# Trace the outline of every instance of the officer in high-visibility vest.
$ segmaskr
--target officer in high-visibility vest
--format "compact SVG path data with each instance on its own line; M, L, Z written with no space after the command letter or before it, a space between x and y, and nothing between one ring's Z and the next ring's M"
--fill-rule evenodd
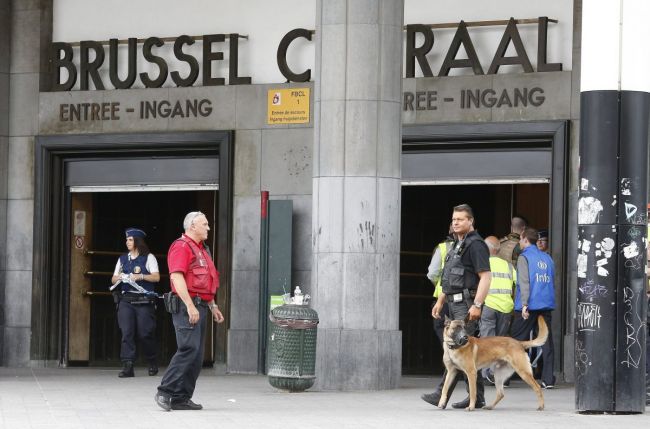
M489 236L484 240L488 247L490 254L490 267L492 276L489 290L484 304L484 308L481 314L480 329L480 337L497 336L507 336L510 326L514 307L513 294L513 288L516 283L516 271L511 263L497 256L501 244L496 236ZM489 383L493 384L493 379L488 367L483 370L483 376Z
M433 304L434 306L442 290L441 282L442 280L442 273L446 257L454 242L453 231L450 232L446 239L437 245L428 268L427 278L429 279L434 286L433 299ZM443 339L444 319L433 319L433 328L442 346ZM443 314L448 314L447 305L445 304L442 311Z

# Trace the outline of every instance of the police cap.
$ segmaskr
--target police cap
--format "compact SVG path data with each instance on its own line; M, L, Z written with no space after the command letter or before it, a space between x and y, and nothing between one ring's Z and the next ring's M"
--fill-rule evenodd
M139 237L143 238L146 237L146 233L142 230L137 228L127 228L125 231L126 237Z

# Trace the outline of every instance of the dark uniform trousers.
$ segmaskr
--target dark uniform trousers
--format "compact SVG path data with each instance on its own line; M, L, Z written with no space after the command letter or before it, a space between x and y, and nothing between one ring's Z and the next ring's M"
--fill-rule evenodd
M122 361L135 361L137 357L136 344L136 335L143 347L143 354L149 363L155 363L157 352L155 337L156 320L155 307L151 304L132 304L123 299L119 302L117 314L118 322L122 335L120 357Z
M453 320L463 320L467 317L470 308L473 302L473 300L466 298L465 300L458 302L448 302L449 312L449 317ZM478 320L471 320L466 323L466 330L469 335L476 336L478 335Z
M473 303L473 298L470 297L468 291L464 291L465 299L459 302L455 302L447 301L449 310L449 317L454 320L464 320L467 316L470 308ZM477 401L484 401L484 386L482 376L480 371L478 371L476 384L477 388ZM473 320L466 323L466 332L470 335L475 336L479 335L479 320ZM467 383L467 376L461 371L459 371L456 380L465 379L466 385L466 389L469 393L469 386ZM449 300L450 296L447 297Z
M172 315L176 333L177 349L158 387L158 391L171 398L172 402L181 402L192 398L196 383L202 367L204 350L204 340L206 329L206 320L209 310L204 304L195 306L201 315L197 324L190 325L186 306L181 303L179 312Z

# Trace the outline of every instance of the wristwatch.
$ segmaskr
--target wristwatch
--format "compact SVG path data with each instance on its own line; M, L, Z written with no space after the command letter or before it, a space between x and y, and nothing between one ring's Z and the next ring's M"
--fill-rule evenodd
M214 304L209 305L209 309L212 311L214 308L218 308L218 305L216 303L212 303Z
M484 303L479 303L475 301L473 304L473 306L478 308L481 309L483 304Z

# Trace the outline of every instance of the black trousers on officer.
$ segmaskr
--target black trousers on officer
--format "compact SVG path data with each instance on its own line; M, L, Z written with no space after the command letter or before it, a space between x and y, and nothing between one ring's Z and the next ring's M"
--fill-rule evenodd
M136 336L142 345L143 349L143 354L149 363L156 364L157 348L155 338L156 320L155 307L151 304L132 304L123 299L119 302L117 314L118 324L122 333L120 357L121 361L134 361L137 359L136 342Z
M467 316L470 308L474 300L466 294L465 299L459 302L447 301L447 303L449 310L449 317L454 320L464 320ZM478 370L476 383L477 391L477 401L484 401L484 385L480 370L479 372ZM479 332L479 325L478 320L473 320L466 323L466 331L469 335L478 336ZM466 383L466 389L469 393L469 385L467 382L467 376L461 371L459 371L456 380L464 379ZM449 301L450 296L446 297ZM444 377L442 382L444 385ZM451 392L449 392L449 396L451 396Z
M172 402L181 402L192 398L196 383L202 367L204 350L204 341L206 329L206 320L209 310L204 304L196 306L200 316L199 321L194 325L190 324L186 306L181 303L179 312L172 315L176 335L177 349L158 387L160 393L171 398Z
M535 337L538 331L537 320L538 316L542 315L548 327L548 339L542 347L542 356L543 364L541 378L547 385L554 385L553 365L554 353L552 332L551 325L551 311L537 311L529 310L529 315L528 319L523 319L520 311L515 311L514 319L511 330L511 334L512 338L522 341L529 340L531 331Z
M450 300L451 296L447 295L446 305L449 310L448 316L454 320L464 320L469 312L469 309L473 302L468 293L465 294L465 299L459 302L454 302ZM476 402L485 401L485 388L483 385L483 378L479 370L476 377ZM466 328L468 335L478 335L478 320L472 320L467 323ZM455 386L457 382L464 378L466 387L467 392L469 392L469 385L467 381L467 376L460 370L456 376L456 381L451 384ZM445 370L442 379L438 387L441 391L447 376L447 370ZM453 387L449 393L450 398L453 391Z

